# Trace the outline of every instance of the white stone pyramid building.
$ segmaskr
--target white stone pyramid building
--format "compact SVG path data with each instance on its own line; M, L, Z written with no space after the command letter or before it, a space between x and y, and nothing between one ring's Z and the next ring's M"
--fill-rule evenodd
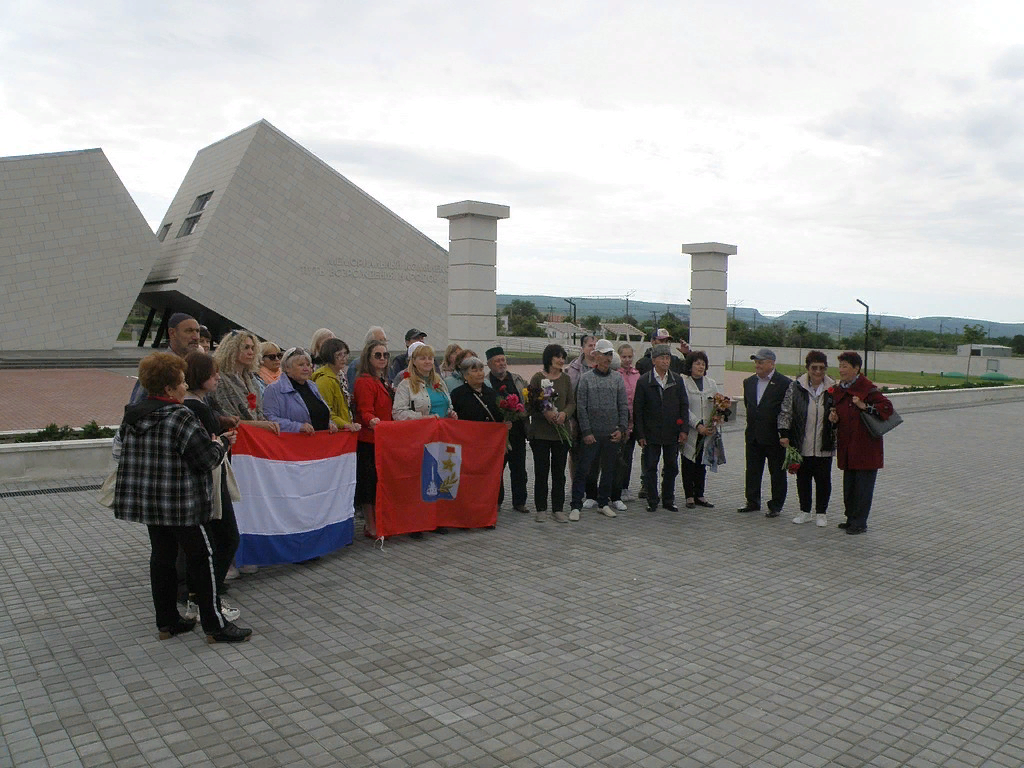
M399 346L407 328L422 328L436 344L448 337L448 252L361 190L332 168L264 120L199 151L157 231L159 256L141 290L141 301L159 309L190 312L214 330L239 325L282 345L307 345L315 328L327 327L349 342L355 355L369 324L381 324Z
M110 350L158 255L157 244L146 221L101 149L0 158L0 350Z

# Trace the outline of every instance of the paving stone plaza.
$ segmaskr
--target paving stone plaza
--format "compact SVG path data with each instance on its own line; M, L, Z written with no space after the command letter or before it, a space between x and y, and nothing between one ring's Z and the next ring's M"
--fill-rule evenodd
M729 463L708 481L713 510L647 513L638 501L615 520L587 512L579 524L542 523L503 507L497 529L388 540L382 549L361 537L352 547L311 564L268 568L234 583L229 596L256 634L240 646L207 646L200 631L160 643L153 625L145 528L115 521L87 489L101 478L0 485L4 533L0 541L0 765L170 766L545 766L1020 766L1024 761L1024 568L1019 543L1024 538L1017 433L1024 411L1022 403L912 414L888 439L868 535L851 537L839 530L841 501L834 497L828 529L793 525L795 487L782 519L735 514L743 499L742 434L726 435Z

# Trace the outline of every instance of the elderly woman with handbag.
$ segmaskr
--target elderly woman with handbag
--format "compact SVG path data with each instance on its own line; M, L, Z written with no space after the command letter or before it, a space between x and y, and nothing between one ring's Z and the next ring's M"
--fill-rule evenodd
M153 604L161 640L193 630L196 620L184 618L177 611L177 573L175 563L179 545L184 551L195 590L201 622L209 643L246 641L252 630L234 625L220 614L214 552L208 527L212 512L213 483L211 471L221 463L234 441L234 431L212 438L191 410L183 405L186 392L186 361L172 354L154 353L139 363L139 378L148 395L145 400L127 407L119 430L121 441L113 508L117 519L146 524L152 549L149 566Z
M893 405L870 380L861 374L862 359L857 352L847 351L839 355L839 383L830 388L833 404L829 414L829 421L837 426L837 465L843 472L843 492L846 521L838 525L851 535L866 533L878 469L883 467L883 439L873 436L863 421L864 413L886 421L894 414Z

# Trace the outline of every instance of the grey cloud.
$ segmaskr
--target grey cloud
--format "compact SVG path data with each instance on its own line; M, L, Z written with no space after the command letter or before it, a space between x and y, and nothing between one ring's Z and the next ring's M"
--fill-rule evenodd
M1000 79L1020 80L1024 78L1024 45L1017 45L1006 49L992 62L991 71L993 77Z
M456 194L480 195L487 194L523 201L537 206L580 204L581 200L593 197L607 187L573 175L537 172L525 169L500 157L465 153L418 150L394 145L366 141L298 139L303 144L345 176L357 170L366 176L406 182L417 186L452 191Z

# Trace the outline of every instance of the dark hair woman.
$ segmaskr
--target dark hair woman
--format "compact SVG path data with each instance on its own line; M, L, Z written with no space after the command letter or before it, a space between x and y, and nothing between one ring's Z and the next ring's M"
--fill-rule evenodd
M214 563L218 589L218 602L221 613L227 619L233 622L239 615L239 610L230 606L219 597L226 589L225 580L239 543L239 533L227 481L227 474L222 465L214 470L213 512L208 525L215 554ZM204 399L217 388L220 377L217 364L212 356L201 351L189 353L185 358L187 391L183 402L196 416L211 436L228 433ZM194 618L193 614L198 615L198 607L193 595L194 591L190 589L190 595L185 618Z
M718 428L713 421L716 394L720 394L718 382L706 375L710 359L702 349L688 352L684 360L684 367L689 373L682 376L687 395L689 428L686 441L682 449L682 473L686 508L692 509L698 506L708 508L715 506L705 497L706 477L706 466L703 462L705 440L713 435Z
M546 519L548 506L548 481L550 476L551 485L550 496L552 515L558 523L568 523L569 519L564 510L565 498L565 474L569 445L561 436L568 434L569 422L575 410L575 400L572 386L568 376L563 371L566 361L566 350L560 344L548 344L542 354L543 371L535 373L529 382L529 390L542 392L544 396L543 410L532 409L528 434L535 467L535 495L536 521L541 522Z
M362 510L364 517L364 535L376 539L376 523L374 507L376 495L377 474L375 464L375 449L374 430L381 421L391 421L394 393L387 376L390 356L385 342L370 340L361 353L354 389L355 416L361 427L358 437L357 452L357 475L355 495L355 504Z
M146 524L151 544L150 575L157 626L162 640L193 629L196 621L182 618L176 607L177 581L175 562L179 545L184 550L198 603L200 618L209 643L246 641L252 630L234 625L223 616L218 608L215 557L208 526L212 511L212 470L220 464L234 440L234 431L213 439L190 409L182 405L186 392L185 375L187 368L185 361L173 354L156 353L140 361L139 379L149 396L136 405L127 407L119 430L121 447L113 505L116 518Z
M835 454L833 427L828 418L832 405L831 389L836 382L827 375L827 357L822 351L810 350L805 359L806 373L799 376L791 383L784 398L777 422L782 446L787 447L792 444L804 457L795 476L801 513L791 520L798 525L815 520L817 527L825 527L827 523L826 515L831 493L832 458ZM812 515L812 481L816 490Z
M886 421L893 413L893 405L873 383L861 374L862 359L857 352L847 351L839 355L839 382L831 388L833 400L828 419L837 426L837 465L843 472L843 491L846 522L838 524L850 535L866 533L878 469L884 467L883 438L874 438L862 422L861 413L867 411Z

